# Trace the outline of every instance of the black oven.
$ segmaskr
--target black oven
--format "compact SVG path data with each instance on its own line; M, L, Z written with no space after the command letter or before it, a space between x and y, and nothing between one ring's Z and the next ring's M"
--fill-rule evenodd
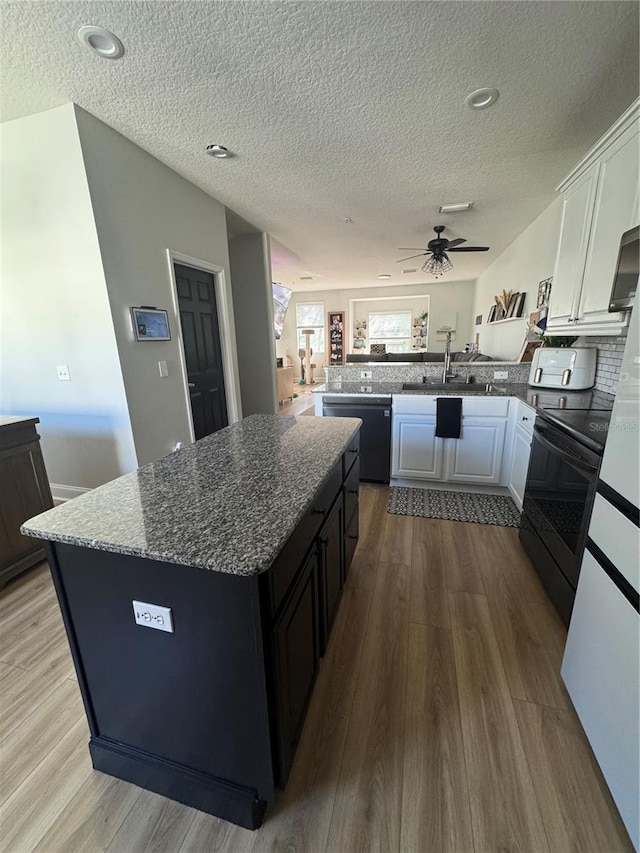
M537 416L534 428L524 499L520 538L553 602L567 625L570 617L597 484L601 455L543 416Z

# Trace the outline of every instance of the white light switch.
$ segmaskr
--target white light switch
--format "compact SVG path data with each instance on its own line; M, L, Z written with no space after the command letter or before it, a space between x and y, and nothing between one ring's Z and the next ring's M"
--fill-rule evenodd
M70 376L69 370L67 365L57 365L57 376L60 381L70 381L71 377Z
M168 366L166 360L158 360L158 365L160 377L168 377Z
M136 624L167 632L174 632L171 609L167 607L152 604L133 600L132 602Z
M504 380L508 379L508 371L494 371L493 376L494 380Z
M361 379L372 379L372 371L366 370L361 370L360 375Z

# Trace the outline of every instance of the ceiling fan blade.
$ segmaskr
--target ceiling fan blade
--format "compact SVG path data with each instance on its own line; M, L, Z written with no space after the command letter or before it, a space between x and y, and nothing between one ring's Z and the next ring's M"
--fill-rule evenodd
M431 254L427 252L422 252L418 255L416 255L401 259L395 262L398 263L409 260L414 258L423 256L429 254Z
M452 248L457 246L463 243L467 242L465 238L458 238L449 242L447 247L447 251Z
M449 247L445 250L448 252L450 251L455 252L480 252L489 251L490 247L455 247L453 248Z
M427 250L421 247L399 247L398 250L403 251L407 250L414 251L425 251Z

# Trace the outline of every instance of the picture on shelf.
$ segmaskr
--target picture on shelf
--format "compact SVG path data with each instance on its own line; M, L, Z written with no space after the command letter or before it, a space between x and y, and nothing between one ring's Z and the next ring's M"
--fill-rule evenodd
M548 307L549 303L553 277L550 277L538 283L538 294L536 306L537 309Z

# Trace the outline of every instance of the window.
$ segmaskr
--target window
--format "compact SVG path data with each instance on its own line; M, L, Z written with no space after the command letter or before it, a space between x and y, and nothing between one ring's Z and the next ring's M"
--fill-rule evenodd
M412 318L411 311L392 311L388 312L381 312L369 313L369 344L386 344L386 352L407 352L411 350Z
M324 354L325 350L325 328L324 303L300 303L296 305L296 320L298 335L298 348L303 350L306 346L306 339L302 332L303 329L312 329L314 333L310 340L310 345L314 354Z

